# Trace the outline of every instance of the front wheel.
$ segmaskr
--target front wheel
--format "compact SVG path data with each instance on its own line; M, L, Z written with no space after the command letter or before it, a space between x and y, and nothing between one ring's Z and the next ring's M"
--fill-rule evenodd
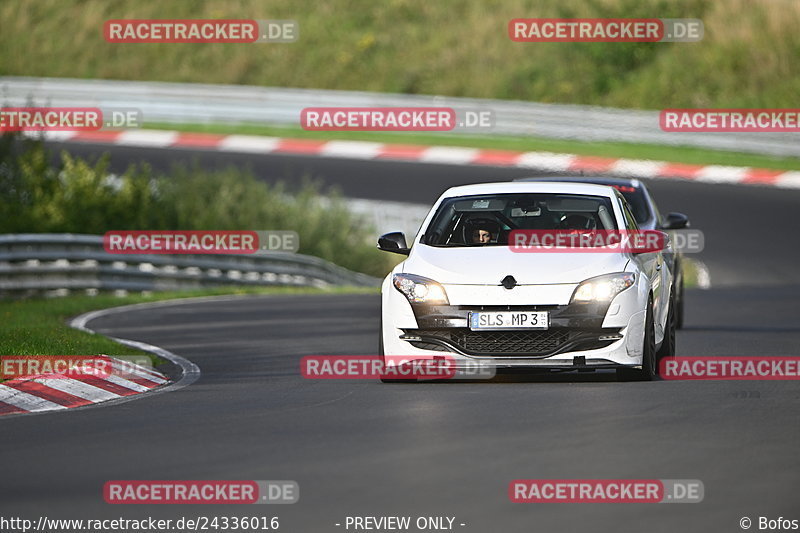
M675 301L675 321L677 329L682 329L684 325L684 285L683 274L681 270L680 274L680 278L677 289L677 295Z
M652 301L648 301L645 323L645 333L643 341L643 351L642 366L641 370L630 368L621 368L617 369L617 378L621 381L651 381L655 379L657 374L657 356L655 343L654 326L654 320L652 306Z
M676 330L677 326L676 305L676 300L674 291L670 294L669 309L662 344L657 353L657 362L666 357L674 357L676 349Z

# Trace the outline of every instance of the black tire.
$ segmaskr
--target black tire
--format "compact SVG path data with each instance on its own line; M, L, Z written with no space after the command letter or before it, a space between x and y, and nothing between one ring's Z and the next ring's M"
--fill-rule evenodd
M676 313L676 298L673 290L670 296L668 316L665 327L664 336L661 346L658 351L656 360L657 364L662 358L675 356L676 342L676 330L677 326Z
M684 325L684 285L682 267L679 267L679 281L676 288L675 315L675 323L677 329L682 329Z
M657 367L656 352L654 329L654 320L652 308L652 299L648 303L645 324L645 333L643 341L643 356L642 369L626 368L620 368L616 371L618 380L623 381L651 381L656 378L658 369Z

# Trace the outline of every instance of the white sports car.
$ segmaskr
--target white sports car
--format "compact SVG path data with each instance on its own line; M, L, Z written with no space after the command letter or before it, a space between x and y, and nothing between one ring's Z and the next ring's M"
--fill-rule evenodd
M378 240L379 249L409 255L383 280L380 354L388 356L447 356L466 366L480 361L497 369L523 367L552 371L614 369L622 379L655 379L659 357L675 355L675 325L673 278L660 250L643 252L625 250L597 253L577 252L571 249L554 253L515 253L509 246L509 236L513 230L639 230L622 193L609 186L579 183L537 182L514 182L469 185L451 188L440 197L426 217L410 248L402 233L388 233Z

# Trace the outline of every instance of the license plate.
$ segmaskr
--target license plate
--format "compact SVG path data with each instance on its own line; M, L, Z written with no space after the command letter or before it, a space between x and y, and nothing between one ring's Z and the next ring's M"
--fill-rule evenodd
M545 311L540 312L524 311L500 311L496 312L470 312L468 317L470 330L501 330L524 329L548 329L548 313Z

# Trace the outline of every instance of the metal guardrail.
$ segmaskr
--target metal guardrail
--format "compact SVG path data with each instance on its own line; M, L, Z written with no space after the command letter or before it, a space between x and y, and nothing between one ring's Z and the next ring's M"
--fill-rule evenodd
M159 291L221 286L307 286L324 288L330 286L378 286L381 280L359 273L353 272L316 257L287 253L267 253L251 255L153 255L111 254L104 250L102 236L69 234L0 234L0 297L22 297L40 294L56 296L78 291L94 294L100 291Z
M192 123L299 125L300 111L305 107L428 106L449 106L458 109L486 109L495 111L495 128L484 135L494 133L518 136L536 136L587 141L614 141L668 145L679 145L784 156L800 156L800 144L796 133L708 133L664 132L659 129L659 111L633 110L517 101L342 91L259 87L250 86L47 78L0 77L0 104L19 106L29 104L59 106L138 108L147 122Z
M370 237L369 244L375 243L380 235L391 232L400 231L404 233L406 237L412 239L417 233L431 208L430 204L384 201L350 198L344 198L346 208L353 214L363 220L365 225L374 229L374 233Z

